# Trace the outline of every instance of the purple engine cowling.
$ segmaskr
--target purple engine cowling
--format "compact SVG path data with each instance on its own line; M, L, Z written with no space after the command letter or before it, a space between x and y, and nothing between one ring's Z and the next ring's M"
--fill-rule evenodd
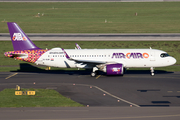
M110 64L106 65L106 71L107 75L123 75L123 64Z

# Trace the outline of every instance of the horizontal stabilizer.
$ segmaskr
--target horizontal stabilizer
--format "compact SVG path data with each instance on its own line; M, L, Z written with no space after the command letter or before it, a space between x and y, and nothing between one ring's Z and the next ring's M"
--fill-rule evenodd
M17 54L6 52L5 52L4 55L11 58L22 57L28 57L28 55L26 54L19 54L21 53Z

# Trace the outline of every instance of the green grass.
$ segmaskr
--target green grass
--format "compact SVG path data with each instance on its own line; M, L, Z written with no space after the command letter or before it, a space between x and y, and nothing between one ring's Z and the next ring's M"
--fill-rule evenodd
M14 3L4 2L0 2L0 33L8 33L7 23L3 20L10 22L17 22L23 30L27 33L180 33L180 13L179 15L180 8L180 2L129 2L125 3L121 2L113 3L97 3L99 2L91 3L82 2L74 3L65 3L61 2L57 3L47 3L37 2L33 3L23 2ZM40 12L40 18L35 16ZM137 11L138 16L134 16ZM41 14L44 13L44 16ZM104 21L107 20L107 23Z
M32 91L36 91L36 95L34 96L30 96L26 95L18 96L15 95L15 89L4 89L4 90L0 92L0 107L80 107L84 106L80 104L75 102L70 99L63 96L56 91L54 90L40 89L36 89L30 88L32 89L22 89L22 91L26 91L28 90Z
M167 67L163 67L155 68L155 72L157 69L158 71L162 71L175 72L180 71L180 66L169 66ZM131 68L127 69L127 71L130 70L150 70L150 68Z
M177 62L176 65L180 65L180 42L178 41L163 41L159 42L155 41L132 41L134 42L128 41L86 41L62 41L47 41L35 41L34 43L39 47L44 49L48 48L49 49L56 47L61 47L67 49L74 49L75 45L75 43L78 43L82 48L95 49L93 48L104 49L109 49L114 48L118 49L123 48L147 48L151 47L154 49L159 49L168 52L168 54L176 58ZM4 52L9 51L13 51L12 43L9 41L0 41L0 71L14 71L20 68L18 67L12 67L12 65L18 65L21 63L27 63L25 62L16 60L4 56ZM175 71L180 71L180 66L175 66L171 67L165 67L161 68L161 70L165 70L170 71L168 70ZM44 69L46 67L41 67L41 69ZM53 68L57 70L60 68ZM3 66L8 66L6 67L1 67ZM156 69L158 69L157 67Z
M12 71L16 71L20 68L18 67L0 67L0 72L7 72Z

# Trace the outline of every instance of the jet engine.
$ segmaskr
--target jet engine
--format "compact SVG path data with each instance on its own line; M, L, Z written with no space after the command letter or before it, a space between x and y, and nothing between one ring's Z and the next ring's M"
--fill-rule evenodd
M108 64L104 67L103 71L107 73L107 75L123 75L124 71L123 72L124 67L123 69L123 64Z

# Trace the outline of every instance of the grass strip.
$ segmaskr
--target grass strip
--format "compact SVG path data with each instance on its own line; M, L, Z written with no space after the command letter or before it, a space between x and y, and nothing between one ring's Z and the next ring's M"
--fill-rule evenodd
M153 69L156 71L165 71L172 72L176 72L180 71L180 66L170 66L166 67L161 67ZM129 70L149 70L150 72L150 68L130 68L128 70L127 68L127 72Z
M0 33L8 33L8 28L6 22L17 22L20 27L27 33L180 33L180 15L179 13L180 9L180 2L116 2L91 2L93 3L85 2L78 2L74 3L68 2L60 2L56 3L50 2L51 3L35 2L1 2L0 7ZM134 14L137 13L137 16Z
M36 91L36 95L34 96L23 95L17 96L15 94L15 89L4 89L4 90L0 92L0 107L80 107L84 106L72 100L63 96L56 91L55 90L43 89L37 89L31 88L29 89L23 89L20 91Z

